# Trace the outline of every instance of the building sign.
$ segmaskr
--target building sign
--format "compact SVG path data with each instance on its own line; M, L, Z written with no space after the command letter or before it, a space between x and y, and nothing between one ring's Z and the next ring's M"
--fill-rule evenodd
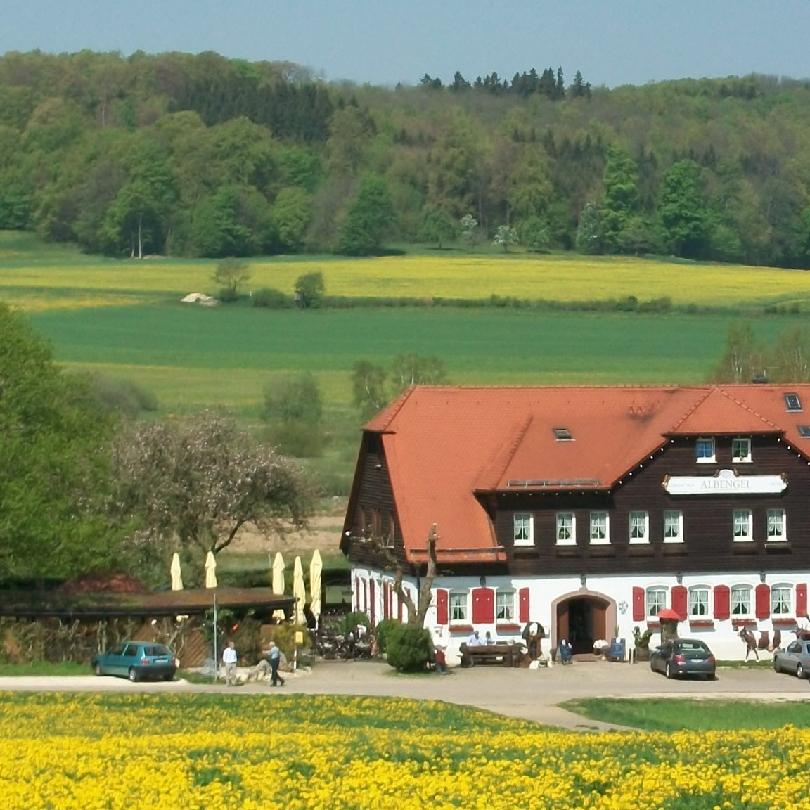
M666 476L663 481L664 488L671 495L712 495L781 494L787 487L787 480L785 475L738 475L733 470L723 469L713 476Z

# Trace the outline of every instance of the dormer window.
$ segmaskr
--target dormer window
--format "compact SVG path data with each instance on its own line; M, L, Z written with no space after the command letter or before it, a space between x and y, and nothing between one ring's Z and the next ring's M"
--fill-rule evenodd
M713 438L698 438L695 445L696 457L696 461L699 463L715 463L715 444Z
M732 439L732 461L735 463L746 463L752 461L751 448L751 439L746 437L740 437Z
M572 435L569 429L564 427L554 427L553 430L554 436L557 441L572 441Z
M784 396L785 403L787 412L800 412L803 410L800 398L798 394L794 392L786 392Z

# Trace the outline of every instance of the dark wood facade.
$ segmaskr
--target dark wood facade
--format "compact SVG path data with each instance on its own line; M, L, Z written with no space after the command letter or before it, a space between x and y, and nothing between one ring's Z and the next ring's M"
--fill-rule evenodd
M716 437L716 463L697 463L694 437L677 437L630 474L611 493L506 493L487 498L498 540L509 550L510 572L521 575L659 573L804 569L810 569L810 465L774 435L752 437L752 462L733 464L731 458L731 437ZM671 496L662 486L666 476L710 476L722 469L731 469L741 475L785 475L789 486L781 495L717 495ZM513 542L513 515L517 512L530 512L534 520L534 546L515 546ZM610 519L610 544L594 545L589 542L590 511L607 511ZM568 511L575 513L576 546L556 545L556 513ZM683 515L683 543L663 543L663 511L680 510ZM739 509L751 509L753 522L753 541L743 542L733 540L732 512ZM767 509L785 509L787 541L766 542ZM649 543L631 544L629 540L629 515L635 510L649 513Z
M527 491L480 493L477 505L471 494L470 509L484 508L490 517L497 543L508 551L507 564L478 563L475 571L530 576L619 574L806 570L810 569L810 465L774 433L751 436L751 462L731 463L731 436L715 436L715 463L697 463L695 453L695 437L675 436L659 451L645 458L610 491ZM404 551L391 483L380 435L368 432L363 435L357 473L348 508L341 547L354 564L379 569L389 567L391 556L404 563ZM717 495L671 496L663 487L665 476L710 476L726 468L743 475L785 475L788 485L781 495ZM683 515L683 543L663 543L663 511L680 510ZM733 540L732 514L735 509L751 509L753 522L753 541L743 542ZM533 517L533 546L513 545L513 514L530 513ZM556 544L556 513L573 512L576 518L576 545ZM649 543L629 543L629 515L636 510L649 513ZM767 509L784 509L787 541L766 542ZM608 512L610 544L590 544L590 511ZM370 538L383 539L385 557L377 548L378 542L367 542ZM462 573L454 564L452 573Z

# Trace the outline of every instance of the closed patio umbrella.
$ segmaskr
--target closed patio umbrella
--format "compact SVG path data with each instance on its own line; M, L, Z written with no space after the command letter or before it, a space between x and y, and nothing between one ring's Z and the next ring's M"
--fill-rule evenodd
M310 579L310 609L318 620L321 612L321 586L322 562L319 550L315 548L310 565L310 569L309 573Z
M303 609L304 604L306 600L306 595L302 564L300 556L296 556L294 566L293 589L293 595L296 599L295 610L295 620L296 624L305 624L305 619Z
M176 591L183 590L182 574L181 569L179 553L175 552L172 558L170 571L171 575L171 590Z
M206 556L205 567L206 576L205 577L205 587L209 589L217 588L216 567L216 561L213 552L209 551Z
M284 571L285 567L283 558L281 552L276 552L272 567L272 589L274 594L280 596L284 594L285 586L285 580ZM284 611L279 609L273 612L273 617L277 619L284 620L285 616Z

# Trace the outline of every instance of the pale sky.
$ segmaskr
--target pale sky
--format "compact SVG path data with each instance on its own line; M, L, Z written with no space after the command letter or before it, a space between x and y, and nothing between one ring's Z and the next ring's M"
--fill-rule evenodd
M481 0L275 0L0 0L0 51L40 49L51 53L84 49L157 52L214 50L225 55L253 60L287 60L310 67L329 80L345 79L370 84L415 84L425 72L448 81L458 69L469 79L495 70L504 78L531 67L562 66L568 82L578 68L592 84L636 84L671 78L763 73L810 79L810 0L580 0L576 3Z

